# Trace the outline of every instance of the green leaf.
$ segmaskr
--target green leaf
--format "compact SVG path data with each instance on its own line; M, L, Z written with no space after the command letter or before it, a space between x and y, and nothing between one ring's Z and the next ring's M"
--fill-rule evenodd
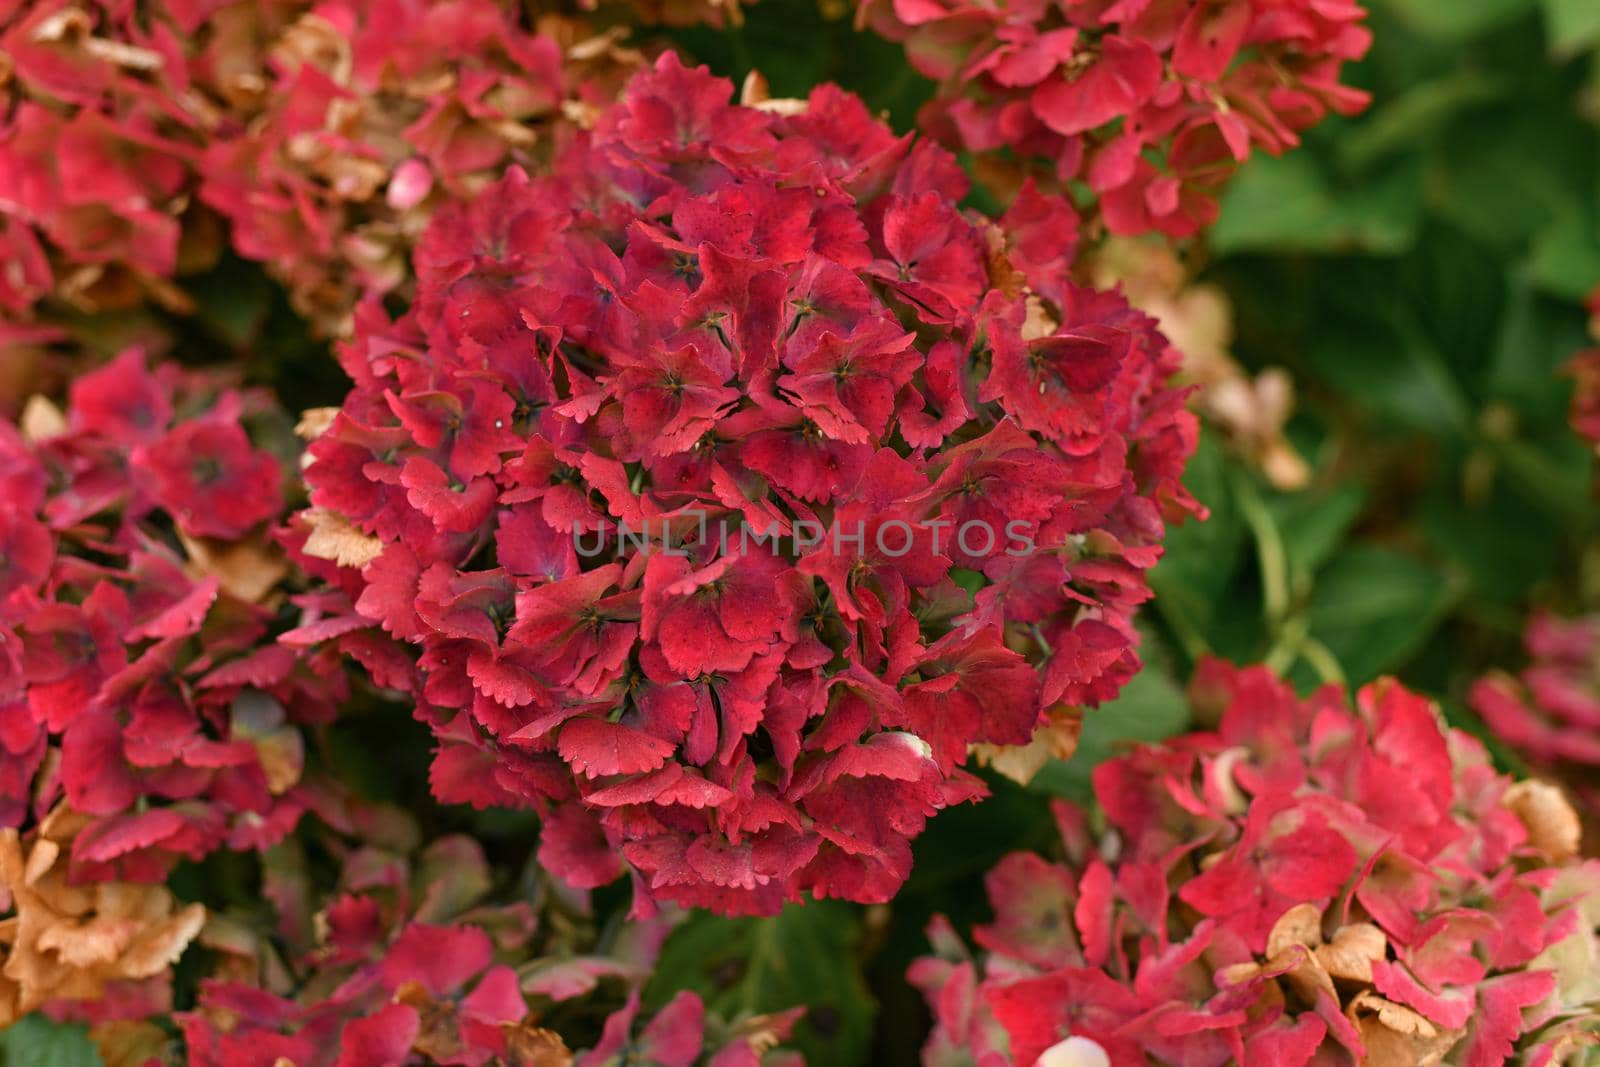
M1534 584L1550 578L1562 561L1562 533L1548 514L1531 505L1500 478L1490 499L1480 506L1465 505L1456 493L1434 493L1423 503L1419 520L1432 548L1460 570L1469 585L1463 607L1475 612L1495 603L1522 611Z
M1363 121L1353 124L1334 144L1342 164L1356 171L1365 170L1380 160L1396 154L1416 151L1421 141L1436 133L1464 109L1501 96L1506 90L1506 82L1474 70L1462 70L1412 86L1380 103Z
M1539 233L1535 239L1530 265L1533 280L1546 292L1575 302L1583 300L1600 280L1600 231L1591 215L1566 218Z
M1369 546L1354 546L1337 555L1318 577L1309 608L1310 629L1342 665L1351 684L1361 684L1398 665L1425 642L1456 596L1446 577L1401 553Z
M1183 731L1189 725L1190 711L1184 694L1174 681L1156 669L1147 668L1134 677L1115 700L1086 712L1077 750L1070 761L1048 763L1029 785L1030 789L1067 798L1083 805L1092 799L1091 775L1095 767L1133 743L1149 743L1163 740Z
M718 28L702 25L668 31L668 35L688 56L708 64L714 72L739 84L751 69L766 76L773 96L803 98L819 83L833 82L860 96L875 113L885 113L895 129L910 129L922 104L931 96L934 84L919 74L907 60L905 47L873 33L858 32L848 14L832 17L814 0L763 0L745 7L743 25Z
M1207 631L1240 562L1243 531L1228 482L1226 457L1209 429L1204 434L1183 478L1186 488L1212 512L1205 522L1190 521L1168 529L1162 559L1151 574L1151 584L1158 594L1157 607L1186 641L1201 638Z
M1473 37L1511 21L1534 9L1535 0L1387 0L1386 6L1417 31L1438 38L1459 41Z
M1363 508L1367 495L1364 486L1345 482L1324 493L1305 492L1278 496L1270 503L1288 560L1291 584L1297 591L1309 585L1314 574L1334 553Z
M1551 47L1558 55L1569 56L1600 44L1600 5L1591 0L1543 0L1544 15Z
M928 823L926 830L913 842L914 862L911 875L901 894L901 899L913 894L938 899L958 891L962 884L982 877L1006 852L1037 847L1052 840L1054 824L1038 795L989 770L980 771L991 791L981 804L964 804L946 808Z
M90 1042L85 1028L77 1024L64 1025L55 1023L43 1016L35 1014L24 1017L0 1032L0 1067L101 1067L102 1062L96 1047Z
M258 265L227 256L213 269L185 280L185 286L196 299L195 320L233 349L245 347L259 334L270 312L274 295L274 286Z
M805 905L793 905L771 918L726 918L698 911L668 938L645 996L646 1004L656 1008L684 989L700 994L708 1009L731 1022L739 1017L805 1006L808 1014L797 1024L792 1044L806 1054L808 1062L847 1066L866 1063L875 1008L861 974L857 952L860 910L838 901L818 901Z
M1471 430L1475 408L1439 352L1428 341L1417 322L1403 320L1411 317L1398 296L1391 293L1385 302L1393 311L1393 321L1385 321L1382 305L1369 307L1365 315L1335 316L1323 311L1326 328L1309 338L1304 358L1334 387L1389 426L1424 431L1437 436L1464 435Z
M1427 197L1430 208L1481 239L1513 249L1544 230L1581 227L1593 168L1593 132L1578 121L1570 108L1539 85L1540 95L1475 110L1469 120L1454 124L1444 137L1428 168Z
M1527 270L1513 271L1507 285L1508 300L1497 327L1492 358L1485 381L1485 393L1492 398L1511 402L1529 419L1547 425L1565 423L1570 384L1560 369L1587 341L1581 311L1572 303L1554 301L1537 293Z
M1421 193L1419 160L1407 157L1378 174L1354 184L1338 185L1319 169L1311 154L1299 152L1280 157L1257 155L1240 171L1223 198L1221 215L1211 234L1211 245L1220 255L1252 250L1326 252L1357 249L1380 254L1397 254L1411 245L1420 219Z

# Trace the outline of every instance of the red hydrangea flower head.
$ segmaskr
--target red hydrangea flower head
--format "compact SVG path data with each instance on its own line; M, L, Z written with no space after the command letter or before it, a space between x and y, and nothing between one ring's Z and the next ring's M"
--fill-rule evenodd
M198 229L183 242L184 221L192 218L193 175L201 117L193 99L179 41L164 22L148 22L131 5L50 1L7 5L0 13L0 54L5 55L6 93L0 100L0 251L8 267L0 275L0 308L8 319L26 319L47 296L84 310L131 306L147 298L181 307L185 300L168 281L182 259L204 259L217 243Z
M1600 863L1575 861L1578 820L1558 789L1538 781L1513 782L1495 772L1478 741L1443 726L1430 703L1389 680L1364 687L1351 708L1335 686L1303 699L1266 670L1209 662L1198 669L1195 696L1225 706L1219 728L1136 750L1097 767L1093 786L1108 830L1097 842L1083 811L1059 806L1063 860L1017 852L987 876L995 920L973 931L983 954L975 958L942 919L932 929L937 954L915 963L910 976L927 994L938 1021L924 1061L1053 1067L1061 1063L1265 1064L1283 1067L1330 1063L1552 1063L1597 1023L1592 973L1600 954Z
M308 450L307 564L331 579L326 625L294 638L372 641L371 625L419 649L415 690L439 741L433 788L443 801L554 807L541 845L547 865L579 886L633 874L640 908L655 900L765 913L805 894L884 901L909 873L910 843L933 812L981 791L960 766L972 743L1026 743L1047 709L1110 698L1137 666L1134 618L1167 521L1195 509L1178 482L1196 430L1169 378L1176 358L1150 321L1117 296L1076 287L1037 234L1014 233L962 214L963 174L943 149L892 135L855 99L824 85L802 105L734 106L727 83L665 56L537 179L515 170L470 203L442 210L417 246L418 301L398 322L369 307L341 357L356 386Z
M191 1067L271 1067L287 1058L301 1067L395 1067L400 1064L478 1065L511 1063L542 1067L609 1067L624 1060L670 1067L804 1067L797 1054L777 1048L801 1013L794 1011L721 1020L711 1015L697 995L683 992L651 1015L642 1010L640 989L676 916L627 925L600 949L586 901L552 894L537 867L528 868L515 894L490 896L494 878L481 846L469 836L446 836L416 850L415 826L391 812L386 840L353 841L322 826L320 836L345 861L337 884L328 892L311 885L304 866L269 854L265 887L280 908L274 937L239 935L215 944L225 952L219 967L200 987L197 1010L179 1015ZM266 966L276 944L287 947L289 968ZM355 808L352 821L376 814Z
M1600 452L1600 347L1592 347L1581 352L1572 359L1568 367L1574 381L1570 420L1574 430ZM1590 317L1589 329L1596 343L1600 346L1600 285L1588 297L1587 306Z
M89 311L153 300L176 310L192 309L192 301L172 278L213 263L226 235L239 255L262 262L287 285L296 308L325 333L345 333L356 299L407 284L409 247L441 201L472 196L510 163L543 164L570 127L586 126L644 58L624 42L628 23L721 21L739 6L719 0L645 0L612 4L592 22L560 4L506 5L490 0L339 0L315 4L307 0L162 0L138 5L47 0L0 10L6 96L0 99L0 243L8 268L0 274L0 307L12 317L53 317L46 298Z
M1600 791L1593 782L1593 769L1600 765L1600 681L1596 675L1596 663L1600 661L1600 618L1587 616L1565 619L1539 612L1529 621L1524 639L1530 663L1516 675L1495 671L1474 682L1470 695L1471 704L1497 738L1527 760L1530 765L1569 784L1589 812L1600 811Z
M157 879L177 856L199 858L216 847L254 848L287 834L306 805L301 784L305 748L299 725L329 720L344 689L342 669L330 658L300 660L272 639L287 562L266 536L285 510L278 459L253 445L246 429L268 415L261 399L163 365L149 368L141 351L131 350L74 382L65 412L36 397L19 427L0 423L0 823L11 828L43 815L61 800L91 822L71 841L74 876Z
M224 8L224 26L194 63L225 103L229 119L210 140L201 163L203 200L230 220L235 247L246 257L263 261L289 286L296 307L326 333L346 333L352 306L362 294L387 292L407 281L409 246L440 202L473 195L510 162L534 163L547 157L562 125L581 121L611 98L640 57L610 37L592 38L583 22L551 13L534 26L492 0L341 0L317 5L290 5L262 38L262 17L254 3Z
M1009 200L1021 186L1023 202L1031 193L1031 179L1062 193L1075 184L1093 194L1080 203L1090 230L1129 234L1157 231L1176 237L1190 237L1216 219L1218 191L1254 148L1281 154L1331 110L1349 114L1364 107L1367 96L1339 83L1343 65L1364 55L1371 40L1355 0L1290 0L1276 4L1244 0L1177 0L1163 3L1011 1L987 4L950 0L861 0L860 22L905 45L909 61L939 86L919 123L950 144L980 154L980 173Z

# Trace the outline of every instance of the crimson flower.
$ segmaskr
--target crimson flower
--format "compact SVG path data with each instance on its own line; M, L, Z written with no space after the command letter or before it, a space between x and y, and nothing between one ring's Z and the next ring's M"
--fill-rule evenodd
M1254 148L1278 154L1298 144L1299 135L1332 111L1349 114L1364 108L1368 96L1339 82L1344 63L1362 58L1371 41L1355 0L1294 0L1266 5L1243 0L1180 0L1164 3L1041 3L1036 0L972 3L967 0L861 0L860 20L891 40L903 42L909 62L940 85L918 123L947 143L983 155L983 173L1003 196L1028 212L1035 180L1062 194L1075 185L1090 195L1079 199L1085 231L1135 234L1156 231L1178 238L1193 236L1217 217L1217 193ZM1076 232L1080 219L1063 203L1063 222Z
M637 922L597 945L586 898L550 892L543 873L531 864L515 891L492 895L493 877L482 847L470 837L451 834L418 847L418 829L408 815L350 799L329 809L315 833L319 846L344 859L333 886L315 880L293 849L269 853L263 869L268 898L276 905L271 936L223 921L233 935L211 939L221 960L200 986L196 1009L177 1014L191 1067L272 1067L287 1058L301 1067L400 1067L403 1063L471 1067L507 1063L541 1067L608 1067L636 1061L668 1067L804 1067L798 1054L780 1048L801 1011L720 1019L693 993L683 992L652 1013L643 1009L640 990L676 917ZM281 947L293 973L268 965Z
M0 824L13 828L41 819L61 802L89 821L71 840L72 876L133 881L158 880L180 858L199 859L217 848L257 849L283 838L315 798L302 782L306 747L300 727L329 720L346 689L343 667L327 658L301 660L274 640L276 612L265 604L279 589L288 564L265 536L284 508L278 458L252 445L247 430L263 412L263 400L164 364L150 369L142 352L133 349L74 381L66 410L38 419L26 434L6 423L0 429L0 713Z
M1144 747L1098 766L1093 780L1108 832L1096 839L1084 812L1058 804L1064 861L1019 852L1004 859L986 878L995 920L972 931L984 954L976 959L942 918L929 930L937 953L915 963L910 977L926 993L938 1023L924 1053L927 1064L974 1062L985 1067L1103 1063L1264 1064L1289 1067L1328 1063L1553 1063L1597 1021L1589 972L1600 957L1600 864L1576 861L1578 818L1556 787L1498 776L1476 740L1443 726L1431 704L1387 679L1361 689L1352 709L1333 686L1303 700L1263 667L1238 669L1211 660L1197 669L1194 698L1225 707L1218 729Z
M1600 797L1591 780L1591 769L1600 764L1600 687L1596 684L1594 665L1600 646L1600 621L1591 616L1564 618L1538 612L1529 621L1523 638L1530 663L1516 674L1496 670L1477 680L1470 691L1470 704L1498 738L1536 768L1569 784L1589 812L1596 810Z
M937 810L983 792L961 766L971 743L1025 744L1049 707L1108 699L1138 666L1133 618L1166 521L1196 510L1178 481L1196 431L1168 377L1176 358L1151 323L1117 296L1078 288L1042 247L1049 205L1031 203L1016 235L958 210L966 180L943 149L891 135L857 100L824 86L803 106L764 109L730 104L730 85L666 55L537 179L514 169L472 203L442 209L417 246L418 301L395 322L368 308L341 358L356 385L307 453L312 509L298 523L311 568L336 560L345 607L334 642L371 642L376 629L419 650L412 689L439 742L432 785L442 801L534 807L547 815L540 855L560 875L588 887L629 872L640 912L664 901L767 914L806 894L886 901L910 872L910 841Z

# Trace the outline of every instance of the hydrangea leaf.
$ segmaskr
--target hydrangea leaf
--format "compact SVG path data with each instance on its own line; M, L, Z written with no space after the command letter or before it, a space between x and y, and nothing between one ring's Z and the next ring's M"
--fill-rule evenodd
M1373 177L1349 187L1339 187L1307 153L1276 158L1258 155L1242 170L1223 198L1221 215L1211 235L1211 246L1222 254L1268 249L1318 252L1357 250L1386 255L1402 252L1414 243L1421 214L1421 175L1418 158L1408 157Z
M0 1067L102 1067L101 1057L81 1025L58 1024L41 1015L35 1014L24 1017L0 1032Z
M1543 0L1544 15L1551 46L1560 55L1572 55L1584 49L1600 44L1600 6L1586 0Z
M1189 724L1189 711L1183 693L1176 683L1157 669L1145 669L1133 679L1117 699L1086 714L1077 750L1070 761L1047 764L1034 779L1029 788L1084 803L1092 796L1091 775L1095 768L1133 743L1157 742L1180 732Z
M1411 28L1433 37L1451 40L1466 40L1512 21L1534 8L1534 0L1453 0L1449 3L1440 3L1435 0L1391 0L1388 6Z
M1422 645L1457 596L1457 589L1444 575L1399 552L1368 546L1355 546L1340 553L1318 577L1309 610L1311 632L1335 655L1353 685L1363 683L1403 662L1409 654Z
M702 996L708 1011L733 1024L742 1016L785 1010L798 1004L807 1005L806 1015L797 1023L791 1045L805 1052L809 1063L848 1066L867 1063L875 1006L858 967L859 910L839 901L819 901L804 905L793 905L771 918L726 918L698 911L667 940L645 998L648 1009L660 1006L685 989Z

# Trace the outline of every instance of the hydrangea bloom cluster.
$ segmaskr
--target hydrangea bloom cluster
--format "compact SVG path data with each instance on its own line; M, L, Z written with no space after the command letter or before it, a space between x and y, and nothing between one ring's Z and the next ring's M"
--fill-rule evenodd
M1121 298L1072 285L1048 225L1024 211L997 229L959 213L963 176L943 149L892 135L852 97L822 86L804 103L733 106L728 83L666 55L541 178L512 174L472 204L442 210L417 248L418 303L396 323L367 312L342 357L356 388L309 448L308 552L347 564L317 637L373 625L418 646L418 709L440 738L433 787L443 801L553 806L543 834L545 864L577 885L600 885L631 869L643 904L654 898L733 911L770 912L805 893L884 901L909 873L910 841L933 811L981 790L959 767L971 742L1026 743L1046 709L1109 698L1137 665L1132 620L1167 519L1194 507L1177 482L1196 431L1168 377L1177 360L1150 321Z
M213 16L214 38L196 62L211 78L228 116L204 148L200 196L230 222L234 246L244 256L263 261L288 286L297 308L326 333L344 333L359 295L388 292L406 280L410 246L441 201L472 196L512 163L533 164L548 157L563 125L584 120L612 98L640 56L619 44L620 32L594 38L584 22L549 11L529 27L493 0L336 0L331 3L282 5L274 39L262 40L262 11L256 3L234 3Z
M151 299L180 311L192 304L172 276L213 260L225 237L211 209L222 215L237 253L262 262L287 285L298 310L326 333L343 333L359 296L389 291L407 280L408 249L433 209L445 198L471 196L512 162L531 164L547 159L565 126L586 124L643 58L624 44L628 22L722 20L723 3L665 2L608 5L605 31L559 4L534 4L526 16L494 0L329 0L219 0L136 5L51 0L8 6L0 15L0 236L7 266L0 274L0 308L19 318L48 296L83 310L133 306ZM35 338L14 323L0 329L0 343Z
M291 829L305 805L300 789L305 749L299 727L329 720L345 690L344 674L333 661L299 657L273 640L286 562L264 539L284 508L279 461L253 444L245 428L261 414L262 400L165 365L149 371L141 352L133 349L73 384L65 412L36 400L19 426L0 422L0 825L15 827L65 801L91 823L72 838L71 857L75 877L157 881L177 856L196 858L218 847L251 848L276 840Z
M1475 682L1470 693L1471 705L1498 739L1508 745L1534 767L1567 783L1589 812L1600 811L1600 786L1594 781L1594 768L1600 767L1600 639L1600 618L1589 616L1565 619L1541 612L1530 619L1523 638L1531 663L1515 675L1496 670Z
M193 170L198 160L197 137L200 126L179 40L165 20L146 22L133 4L81 4L54 2L7 4L0 12L0 256L0 309L12 325L0 325L0 344L23 332L17 323L48 295L86 310L134 305L150 297L181 306L184 300L167 281L178 267L181 252L203 256L203 239L183 248L184 220L192 215Z
M1570 419L1573 428L1600 453L1600 347L1593 347L1580 352L1571 362L1568 368L1575 380ZM1588 297L1587 306L1590 317L1589 328L1596 345L1600 346L1600 285Z
M27 834L0 830L0 912L15 912L0 924L0 1027L33 1010L87 1023L104 1062L269 1067L291 1061L301 1067L395 1067L405 1064L518 1064L527 1067L608 1067L642 1058L661 1067L804 1067L799 1055L779 1048L801 1011L720 1019L687 992L646 1014L641 993L662 944L681 914L601 930L584 894L565 893L533 864L509 885L498 882L481 846L473 838L450 834L423 844L417 822L402 811L327 790L305 833L263 852L261 904L210 912L200 904L178 904L166 887L102 880L75 886L66 871L74 839L95 821L61 806ZM184 1040L180 1050L157 1021L173 1012L172 965L190 944L207 949L194 1009L176 1015Z
M890 39L904 42L909 62L940 85L919 124L947 142L978 154L991 185L1008 197L1026 177L1054 190L1087 190L1084 208L1114 234L1158 231L1174 237L1190 237L1216 218L1218 191L1253 148L1281 154L1331 110L1351 114L1365 106L1367 95L1339 83L1343 65L1364 55L1371 41L1356 0L1176 0L1162 3L1061 0L1008 0L994 4L952 0L862 0L859 19Z
M709 1015L697 994L683 991L652 1016L642 1017L638 990L606 1018L600 1039L575 1055L563 1034L542 1024L541 1005L558 1007L590 990L594 982L563 981L500 961L509 947L479 923L497 916L445 924L407 923L396 932L384 928L370 897L350 896L337 901L328 912L330 938L325 961L310 975L307 994L291 999L240 984L211 981L202 986L199 1009L182 1017L190 1067L272 1067L287 1060L301 1067L390 1067L403 1063L470 1065L511 1063L542 1067L605 1067L641 1061L660 1067L804 1067L799 1054L775 1049L799 1013L749 1017L732 1024ZM533 959L533 969L550 963Z
M934 926L941 955L918 961L911 975L929 997L940 1023L924 1055L928 1064L1045 1065L1092 1062L1221 1064L1494 1064L1560 1062L1600 1021L1594 1008L1600 959L1600 864L1573 862L1578 821L1558 789L1536 781L1513 782L1495 772L1479 742L1442 726L1429 702L1386 680L1360 690L1353 710L1334 686L1302 700L1264 668L1237 669L1213 662L1201 666L1193 686L1198 704L1223 708L1217 731L1192 734L1106 762L1094 772L1094 788L1108 827L1097 841L1080 810L1058 808L1065 857L1056 863L1032 853L1011 854L987 878L996 921L974 931L987 956L976 963L945 924Z
M582 900L559 900L529 871L512 894L490 894L495 879L480 845L470 837L446 836L418 848L413 825L397 813L364 812L371 840L344 845L338 883L327 895L315 894L300 862L269 855L267 887L279 909L274 940L294 950L288 970L262 965L271 955L269 939L248 937L249 924L212 921L209 943L224 962L202 985L196 1009L180 1016L189 1067L268 1067L288 1061L300 1067L389 1067L406 1064L517 1064L529 1067L609 1067L620 1062L646 1062L667 1067L804 1067L799 1055L776 1049L800 1012L725 1020L709 1015L698 996L683 992L651 1016L642 1015L640 988L672 923L664 919L630 925L603 946L581 931L587 908Z

